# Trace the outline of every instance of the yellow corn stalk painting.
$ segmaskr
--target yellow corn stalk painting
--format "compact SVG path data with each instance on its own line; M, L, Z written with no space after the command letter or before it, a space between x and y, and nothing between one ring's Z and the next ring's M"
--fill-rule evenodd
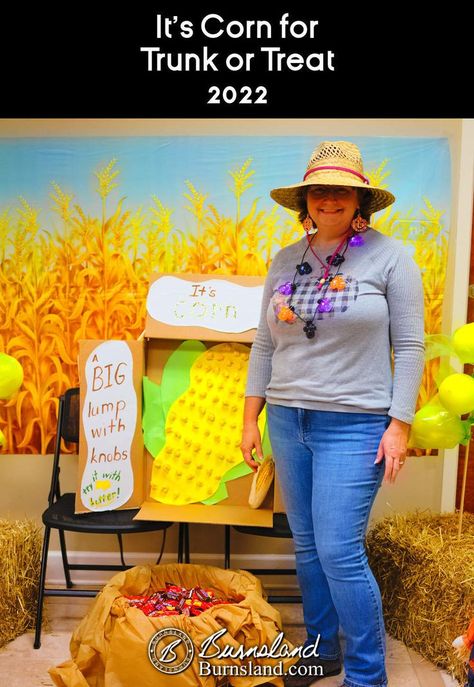
M45 454L53 451L59 395L67 388L78 384L77 356L79 339L136 339L144 329L146 297L150 275L155 272L187 272L213 274L265 275L277 250L301 237L302 231L294 214L275 205L266 210L258 197L251 198L255 173L249 156L242 165L223 172L223 187L227 182L234 197L234 214L221 209L210 201L210 190L201 188L190 179L183 178L182 197L193 231L186 230L173 222L175 208L167 207L162 198L152 194L148 207L130 205L122 190L120 161L114 158L106 166L91 172L102 210L98 213L82 206L53 179L50 183L49 203L56 219L53 228L42 221L42 210L20 195L15 206L1 212L0 219L0 350L16 358L24 368L24 384L11 400L0 402L0 429L7 439L3 452ZM443 213L431 199L423 198L410 216L402 216L390 207L375 217L372 226L412 247L414 258L422 270L425 295L426 333L441 333L441 312L447 260L448 228L443 225ZM428 361L418 403L423 405L434 393L435 361ZM387 161L367 174L372 182L383 185L389 173Z

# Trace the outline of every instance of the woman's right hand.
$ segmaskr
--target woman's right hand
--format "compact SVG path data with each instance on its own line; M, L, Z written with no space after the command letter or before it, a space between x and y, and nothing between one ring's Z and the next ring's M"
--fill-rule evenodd
M255 472L258 470L260 463L252 458L252 452L255 451L259 459L263 461L263 455L260 431L257 422L249 422L244 425L242 435L242 439L240 447L243 457L247 465Z

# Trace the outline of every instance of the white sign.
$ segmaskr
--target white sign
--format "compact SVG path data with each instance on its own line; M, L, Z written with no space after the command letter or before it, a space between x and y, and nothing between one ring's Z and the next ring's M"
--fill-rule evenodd
M87 459L81 482L81 500L84 506L93 511L100 511L116 509L126 503L133 493L134 482L131 460L131 449L137 421L137 399L133 381L133 358L130 349L125 342L112 340L99 344L90 354L85 365L85 396L82 413L83 427L87 444Z
M219 279L211 279L204 281L194 282L171 276L159 277L151 286L147 298L147 311L153 319L167 325L188 327L193 326L205 327L215 331L238 333L257 328L263 292L263 285L252 287L243 286Z

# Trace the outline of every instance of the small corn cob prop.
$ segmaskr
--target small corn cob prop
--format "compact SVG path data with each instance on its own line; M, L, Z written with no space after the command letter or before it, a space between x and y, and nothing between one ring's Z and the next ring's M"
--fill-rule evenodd
M267 455L260 464L257 471L254 476L251 487L248 500L249 506L254 509L259 508L263 502L274 479L275 469L273 458L271 455Z

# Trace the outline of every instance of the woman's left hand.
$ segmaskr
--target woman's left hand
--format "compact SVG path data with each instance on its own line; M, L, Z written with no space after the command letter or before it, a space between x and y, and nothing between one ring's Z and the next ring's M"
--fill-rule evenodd
M374 464L380 463L385 455L385 471L384 478L386 482L393 484L404 464L406 459L408 437L410 430L410 425L393 417L390 424L384 433L381 439Z

